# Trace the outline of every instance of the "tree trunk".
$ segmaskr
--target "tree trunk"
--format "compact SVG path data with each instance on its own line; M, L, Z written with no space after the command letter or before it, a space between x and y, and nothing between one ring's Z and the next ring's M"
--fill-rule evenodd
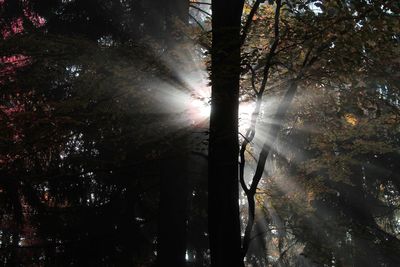
M209 180L208 185L209 189L209 229L211 262L211 266L243 266L240 256L241 243L238 196L238 154L239 150L238 131L238 121L240 61L240 33L241 17L244 1L214 0L212 4L212 60L211 73L212 91L210 125L209 158Z
M185 163L185 155L179 155L179 153L175 153L174 157L166 161L163 167L163 171L164 175L161 179L161 190L159 212L160 216L159 221L159 227L157 257L157 265L160 267L169 267L167 266L181 267L185 267L186 240L187 198L187 173Z
M178 267L182 267L186 266L187 228L187 211L188 189L188 159L190 153L188 143L188 133L185 132L179 139L173 140L174 146L168 154L169 158L164 165L160 186L159 227L157 257L157 265L160 267L166 267L171 266ZM179 46L179 40L174 39L172 34L174 27L173 23L174 19L178 19L187 24L189 9L189 0L169 0L164 2L157 0L156 2L163 7L163 13L161 34L162 40L167 44L166 48L172 50ZM174 129L177 131L187 131L185 130ZM184 129L190 125L185 125Z

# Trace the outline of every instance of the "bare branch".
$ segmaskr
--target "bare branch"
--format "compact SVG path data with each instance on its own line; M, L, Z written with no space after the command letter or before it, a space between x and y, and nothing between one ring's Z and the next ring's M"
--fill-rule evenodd
M268 53L265 65L263 72L263 78L259 91L262 95L264 91L268 80L270 68L271 68L271 63L274 56L279 43L280 37L280 28L279 30L280 24L279 26L280 20L280 11L282 6L281 4L281 0L277 0L276 3L276 8L274 18L274 40L271 46L269 53Z
M190 5L188 6L199 11L205 14L210 17L212 16L210 13L198 7L193 5Z
M259 95L259 93L256 87L255 81L256 79L256 73L253 67L249 64L248 65L249 70L250 68L251 74L251 82L252 88L256 95Z
M243 45L245 41L249 30L254 17L261 3L265 1L263 0L256 0L250 12L247 17L246 22L243 28L241 38L241 46Z
M202 30L202 31L206 31L204 27L202 25L193 15L189 14L189 15L195 22Z

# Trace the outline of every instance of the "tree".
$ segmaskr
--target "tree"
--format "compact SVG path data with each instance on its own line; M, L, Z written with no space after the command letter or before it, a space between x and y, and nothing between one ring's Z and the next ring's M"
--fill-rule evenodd
M10 229L15 237L12 242L3 244L13 253L25 249L17 245L21 237L31 242L22 229L26 223L33 226L32 232L39 235L32 249L42 250L46 254L45 262L76 262L81 265L96 265L106 262L141 265L154 262L154 241L156 237L161 241L164 237L160 232L167 233L166 251L158 247L162 265L176 265L176 256L182 266L185 260L186 236L186 191L181 190L168 199L161 192L162 208L158 208L159 191L168 190L173 193L182 180L186 181L185 170L175 158L174 167L160 163L164 158L181 156L178 148L171 149L175 141L183 132L173 133L176 129L167 123L171 115L149 115L157 100L146 90L160 92L157 88L145 84L150 82L149 77L153 75L171 83L180 84L162 61L161 57L139 44L143 39L131 39L132 28L123 26L130 23L130 19L122 20L129 11L130 4L124 3L72 1L36 7L44 13L48 12L46 18L45 32L35 29L26 29L2 43L2 50L7 54L22 53L21 62L29 61L24 72L16 72L12 80L8 72L3 75L8 93L3 95L5 114L12 114L13 128L8 120L2 122L7 143L1 143L7 152L4 156L5 175L10 178L10 186L4 181L4 190L16 217L21 217L21 228ZM162 17L163 23L169 23L169 31L174 27L173 10L169 10L168 16ZM20 208L24 198L28 199L26 204L35 216L24 216L25 211ZM18 114L12 113L14 103L18 103L24 107ZM160 121L155 125L137 130L140 123L149 124L154 121ZM156 227L157 212L165 213L160 215L162 227ZM6 9L4 14L20 16L21 9L15 14ZM172 51L174 38L168 38L168 45ZM14 128L20 132L20 139L15 140ZM168 184L164 179L160 186L159 178L173 178ZM84 247L92 247L85 256ZM170 246L171 239L180 245ZM146 30L142 35L150 35L154 34ZM104 24L104 28L100 30L95 27ZM6 1L7 8L14 1ZM53 13L58 8L62 13ZM7 63L5 71L12 65ZM16 142L18 149L12 148ZM109 219L98 222L103 217ZM19 87L20 92L12 91ZM164 203L169 208L163 209ZM74 234L67 235L68 230ZM5 256L4 261L11 260Z
M250 129L244 137L241 150L241 162L240 175L242 187L247 196L249 207L248 223L243 242L243 257L245 256L251 237L255 206L254 198L260 181L264 174L266 161L272 152L286 114L289 107L299 86L307 85L337 78L341 79L349 74L349 70L364 63L366 44L376 46L375 42L369 39L368 27L356 25L362 23L373 24L375 28L382 26L374 16L378 13L386 19L386 23L393 24L392 16L384 9L395 7L379 1L371 6L360 4L330 2L326 4L318 2L286 1L282 3L278 1L270 1L275 3L275 11L272 17L265 16L264 18L271 18L274 23L270 23L266 30L273 33L267 37L268 50L265 56L259 54L260 48L247 52L244 59L245 71L250 72L251 80L248 84L256 96L257 102ZM290 82L286 83L288 89L284 94L282 102L278 105L276 113L272 116L274 124L269 127L267 135L269 139L263 145L258 159L256 170L248 188L244 178L245 155L247 144L253 140L255 133L255 123L259 114L262 96L268 83L284 77ZM243 33L241 39L244 44L250 26L260 5L262 1L255 1L253 7L249 8L248 18L244 23ZM358 36L360 50L354 49L350 58L346 53L347 45L352 43L347 39L351 36ZM384 31L385 38L380 39L385 47L389 46L388 51L394 48L391 40L390 42L391 31ZM380 60L375 57L372 61L379 64ZM210 154L212 150L212 139L210 135ZM217 33L213 33L213 42L215 42ZM211 198L210 208L216 202ZM210 155L210 168L214 159ZM213 126L211 122L210 129L212 135ZM382 58L386 58L385 53L381 53ZM217 14L213 12L214 17L219 18ZM211 114L211 120L217 115ZM230 102L228 95L225 101ZM212 189L210 184L210 195ZM213 68L211 75L214 75ZM232 169L236 170L233 164ZM335 64L331 64L334 59ZM211 64L216 64L213 60Z
M385 11L387 3L378 2L371 6L359 4L353 5L349 3L330 3L322 4L317 1L314 3L284 2L285 7L282 11L282 32L279 31L279 18L275 14L273 18L278 19L278 24L271 25L268 29L277 29L268 46L269 51L268 56L260 57L257 49L249 52L245 62L251 75L251 80L248 87L254 90L258 101L260 91L264 92L263 84L269 79L273 79L276 73L281 81L286 75L291 81L281 103L277 108L277 112L272 116L274 124L269 127L267 136L268 140L263 145L258 159L256 170L249 186L245 182L243 175L246 146L254 139L254 129L250 128L243 140L241 152L241 179L242 187L248 197L249 207L248 223L244 240L249 241L255 213L255 202L254 198L261 178L264 174L268 155L279 153L274 147L283 121L297 88L303 85L310 86L314 83L322 83L322 87L326 85L326 81L330 81L335 78L341 80L349 74L353 73L353 78L360 79L361 73L354 74L351 69L364 63L366 51L365 47L374 42L369 39L374 34L368 35L368 28L356 24L364 20L376 27L381 19L375 20L375 14L380 13L388 25L393 23L392 17ZM380 38L381 44L385 51L390 51L395 48L391 39L391 30L380 32L385 36ZM358 36L358 44L362 47L358 50L354 48L351 56L347 56L348 46L354 45L348 37ZM314 5L321 8L321 14L311 10L309 5ZM377 58L370 57L370 63L379 65L381 61ZM274 71L265 76L265 72L260 74L263 65L265 69ZM368 73L374 75L375 69L368 69ZM259 91L255 90L259 80L261 85ZM381 59L386 58L385 52L381 52ZM248 16L254 16L255 12L251 10ZM256 116L259 111L259 105L256 105ZM277 35L279 39L280 45L276 45ZM276 1L276 7L277 11L280 3ZM335 60L335 64L330 64L331 60ZM322 26L328 22L329 26ZM258 9L257 3L253 6ZM244 248L248 245L244 242ZM337 11L342 9L342 13ZM256 59L255 63L252 58Z
M240 258L240 249L241 245L240 236L239 208L238 203L239 192L238 183L238 120L240 64L240 34L241 18L244 1L235 1L213 0L212 5L212 44L211 53L212 57L211 68L211 87L212 85L209 148L209 168L208 195L209 206L208 210L211 262L212 266L242 266L243 264Z

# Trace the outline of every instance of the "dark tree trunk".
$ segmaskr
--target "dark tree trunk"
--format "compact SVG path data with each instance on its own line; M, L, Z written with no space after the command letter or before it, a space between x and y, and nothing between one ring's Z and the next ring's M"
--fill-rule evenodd
M238 154L239 150L238 133L238 107L240 64L240 33L241 17L244 0L231 1L227 0L213 0L212 5L212 39L212 60L211 73L212 91L210 125L209 160L209 229L211 260L212 266L244 266L240 256L241 242L238 197Z
M178 267L182 267L186 266L187 224L188 175L188 160L190 151L188 145L188 133L184 133L179 139L173 140L174 146L172 150L168 155L170 157L165 163L163 169L163 174L161 178L160 189L159 224L158 234L157 263L158 267L167 267L171 266ZM159 34L155 37L161 37L162 42L166 43L168 49L173 49L180 44L173 38L172 34L174 26L173 23L174 19L178 19L187 24L187 20L189 9L189 0L174 0L162 1L158 0L154 2L158 5L158 9L163 11L157 16L162 16L161 23L158 23Z
M187 175L185 163L185 155L179 155L179 153L175 153L174 157L166 161L162 170L164 174L161 180L161 190L159 211L160 215L157 256L158 266L161 267L165 267L172 266L181 267L185 266L186 241L187 199Z

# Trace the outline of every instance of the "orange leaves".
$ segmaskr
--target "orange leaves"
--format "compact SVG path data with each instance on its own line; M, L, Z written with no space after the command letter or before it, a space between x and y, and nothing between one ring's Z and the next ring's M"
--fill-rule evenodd
M269 18L273 17L274 12L274 8L273 5L261 4L257 11L252 18L252 21L264 20ZM250 4L246 3L245 4L243 10L243 15L245 16L249 15L253 7Z
M344 115L345 120L349 125L354 126L358 124L358 120L356 116L355 115L351 113L348 113Z

